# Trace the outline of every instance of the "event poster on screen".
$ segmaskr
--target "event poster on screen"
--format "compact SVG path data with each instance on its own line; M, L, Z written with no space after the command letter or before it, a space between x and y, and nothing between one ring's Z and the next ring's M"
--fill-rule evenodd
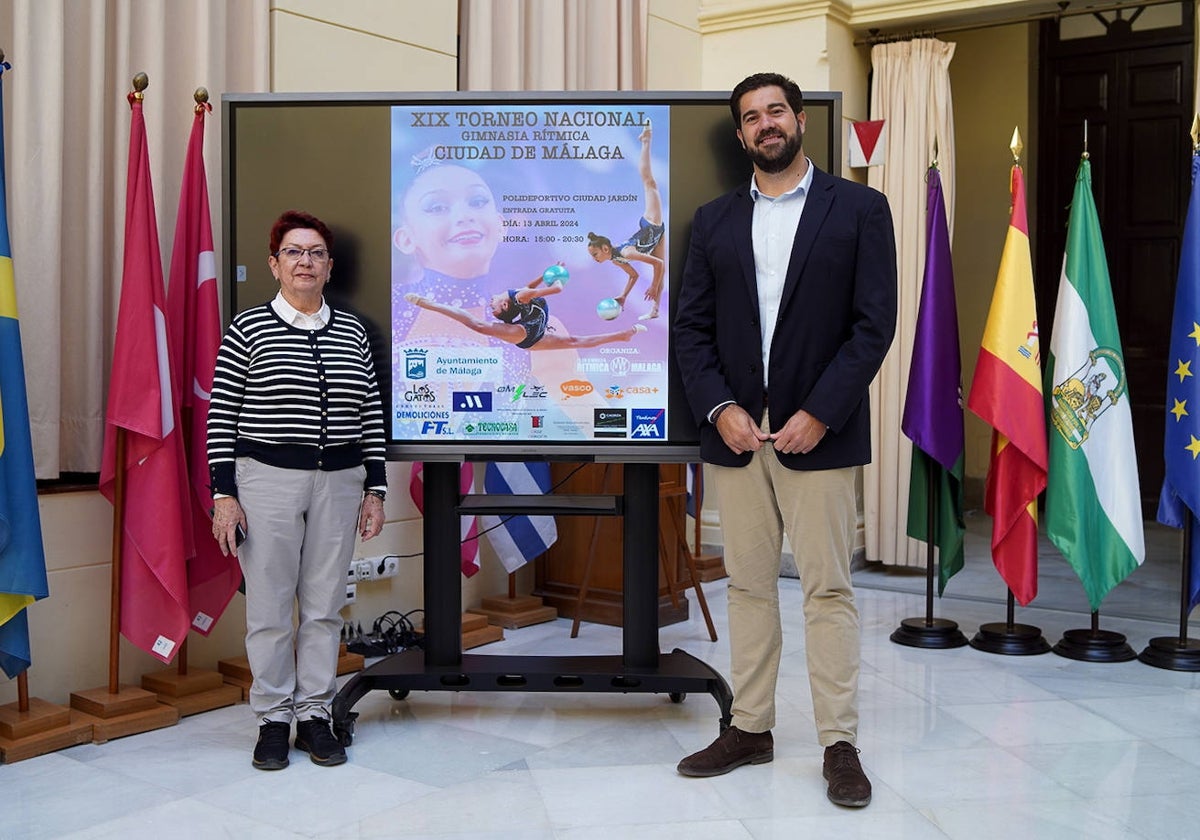
M428 104L391 108L391 226L392 432L395 439L417 441L665 441L667 434L668 345L669 106L635 104Z

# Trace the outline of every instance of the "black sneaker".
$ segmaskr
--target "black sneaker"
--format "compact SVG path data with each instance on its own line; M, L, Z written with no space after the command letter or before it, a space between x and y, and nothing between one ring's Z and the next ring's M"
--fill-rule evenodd
M253 767L264 770L279 770L287 767L289 763L289 741L291 728L289 723L267 721L261 725L258 738L253 755Z
M295 745L298 749L308 752L312 762L321 766L335 766L343 763L348 759L345 750L333 734L328 720L323 718L314 718L297 722Z

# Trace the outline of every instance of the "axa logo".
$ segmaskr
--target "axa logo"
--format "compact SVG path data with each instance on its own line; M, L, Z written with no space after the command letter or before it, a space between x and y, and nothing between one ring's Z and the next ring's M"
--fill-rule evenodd
M631 416L631 429L630 438L635 439L665 439L665 409L659 408L633 409Z
M473 392L452 392L452 410L456 412L492 412L492 393L484 391L475 391Z

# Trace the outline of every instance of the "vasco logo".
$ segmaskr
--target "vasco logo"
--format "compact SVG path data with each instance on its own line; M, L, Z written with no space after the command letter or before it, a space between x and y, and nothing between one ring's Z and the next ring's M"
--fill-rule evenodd
M492 412L492 394L488 392L452 392L452 411L459 412Z
M631 419L632 427L630 437L634 439L663 439L665 435L665 409L633 409Z
M422 384L417 386L414 386L404 393L404 400L411 402L435 402L437 398L432 386L428 384Z
M405 369L407 378L415 380L425 379L427 375L427 364L426 362L427 350L423 348L404 349L405 363Z
M569 380L561 384L560 388L563 394L568 397L575 397L588 395L593 392L594 388L590 382L583 380Z

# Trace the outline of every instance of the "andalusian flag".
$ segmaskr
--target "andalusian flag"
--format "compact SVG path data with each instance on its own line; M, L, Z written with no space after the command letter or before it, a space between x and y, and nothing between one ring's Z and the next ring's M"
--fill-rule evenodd
M1200 509L1200 364L1200 190L1195 179L1200 170L1200 154L1194 154L1192 160L1192 186L1185 226L1176 290L1168 363L1165 444L1165 475L1158 512L1158 522L1182 529L1190 517L1193 537L1190 542L1188 608L1193 610L1200 601L1200 522L1195 515Z
M908 385L901 429L913 442L907 533L912 538L936 544L938 551L939 594L943 593L948 579L963 567L965 526L963 516L964 425L961 398L961 365L953 270L945 204L939 170L930 166L927 177L927 251ZM930 504L933 508L933 534L929 533ZM935 492L932 500L928 491L931 485Z
M2 90L0 86L0 670L13 679L32 664L26 607L35 601L48 595L48 590L34 467L11 249L7 223ZM4 61L0 66L0 77L11 66Z
M1028 232L1023 171L1014 164L1011 175L1012 211L996 284L967 405L993 428L992 449L985 491L985 511L993 517L992 552L996 568L1019 603L1026 605L1037 595L1037 497L1046 485L1047 449L1041 382L1040 350Z
M1090 162L1084 156L1077 173L1046 374L1050 427L1049 478L1045 502L1048 536L1078 573L1094 612L1107 593L1133 571L1144 559L1144 542L1135 447L1126 374L1100 226L1091 188Z

